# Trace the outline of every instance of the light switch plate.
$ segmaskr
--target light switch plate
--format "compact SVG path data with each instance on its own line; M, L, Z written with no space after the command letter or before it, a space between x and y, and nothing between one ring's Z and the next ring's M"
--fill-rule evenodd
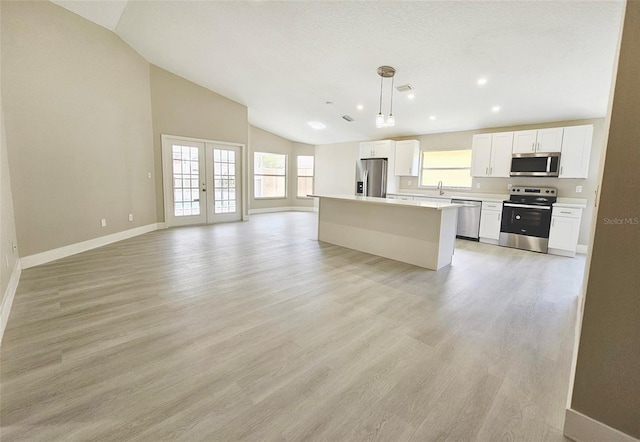
M102 227L106 227L107 223L105 218L104 218L102 219L101 220L101 225Z

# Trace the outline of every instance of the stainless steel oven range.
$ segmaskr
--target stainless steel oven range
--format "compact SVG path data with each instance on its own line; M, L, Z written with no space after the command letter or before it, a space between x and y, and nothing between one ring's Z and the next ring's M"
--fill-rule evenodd
M548 241L551 222L552 205L557 201L557 188L519 186L511 188L510 199L503 202L502 217L499 240L499 244L503 246L545 253L548 251Z

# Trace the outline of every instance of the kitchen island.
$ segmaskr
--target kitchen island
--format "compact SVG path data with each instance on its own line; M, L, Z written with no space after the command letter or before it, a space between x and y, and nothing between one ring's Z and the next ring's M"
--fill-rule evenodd
M409 201L381 198L344 195L315 195L308 195L319 199L318 240L430 269L437 270L451 264L455 243L457 220L457 206L449 203L441 203L418 201Z

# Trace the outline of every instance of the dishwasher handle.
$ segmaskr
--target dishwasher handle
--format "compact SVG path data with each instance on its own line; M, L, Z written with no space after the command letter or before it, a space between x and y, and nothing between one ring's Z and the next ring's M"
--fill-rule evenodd
M458 200L457 200L452 200L451 203L456 205L472 207L480 207L482 202L478 201Z

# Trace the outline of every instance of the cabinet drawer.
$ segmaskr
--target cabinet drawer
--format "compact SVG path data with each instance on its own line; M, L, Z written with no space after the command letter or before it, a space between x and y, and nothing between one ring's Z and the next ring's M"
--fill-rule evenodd
M554 207L552 213L553 216L557 216L575 218L579 218L581 217L582 209L578 208L570 208L558 207Z
M494 202L482 202L482 210L490 210L501 211L502 209L502 203Z

